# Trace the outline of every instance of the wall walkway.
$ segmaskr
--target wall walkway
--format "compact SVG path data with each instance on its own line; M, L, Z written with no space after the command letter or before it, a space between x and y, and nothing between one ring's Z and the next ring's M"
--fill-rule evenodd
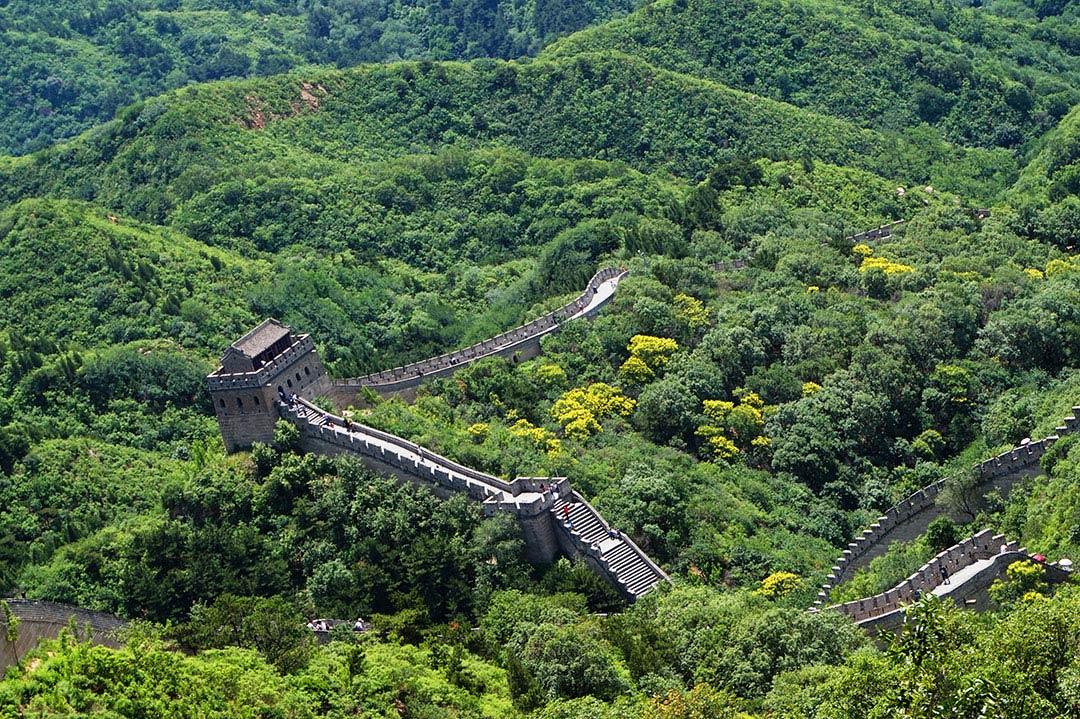
M956 601L960 605L976 609L985 609L989 604L988 590L994 580L1002 576L1010 565L1017 561L1030 560L1031 556L1014 542L1009 542L1001 535L993 535L989 528L941 552L894 588L873 596L827 607L849 616L860 626L873 631L894 630L902 625L905 608L927 593ZM1047 579L1054 584L1065 581L1071 573L1055 565L1045 565Z
M872 559L885 553L891 543L898 541L911 541L924 533L931 522L948 511L938 500L947 480L941 480L914 493L888 510L851 542L837 560L819 593L815 606L824 606L833 588L850 577L858 569L868 565ZM1039 459L1060 437L1080 430L1080 405L1055 429L1055 434L1035 442L1028 442L982 462L973 468L978 478L978 491L981 496L995 489L1005 497L1019 479L1039 472Z

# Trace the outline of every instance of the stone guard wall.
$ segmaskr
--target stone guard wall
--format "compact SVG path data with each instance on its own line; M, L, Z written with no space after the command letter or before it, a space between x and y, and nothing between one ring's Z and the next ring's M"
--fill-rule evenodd
M838 559L819 594L815 606L823 606L827 601L832 588L844 581L856 570L868 564L872 559L885 553L889 544L894 541L909 541L921 535L932 520L944 512L937 502L946 480L941 480L914 493L888 510L851 542ZM1066 417L1061 426L1056 428L1056 434L1006 451L975 466L980 480L980 492L984 494L995 488L1006 495L1015 482L1026 474L1038 471L1039 459L1060 437L1080 430L1080 407L1074 407L1072 415Z
M79 637L108 646L119 647L117 633L125 625L124 621L113 615L46 601L19 599L6 599L7 603L13 614L19 618L18 637L15 643L8 642L4 633L0 633L0 675L3 669L15 663L17 654L21 659L43 639L55 637L74 620Z
M931 591L942 583L941 568L944 567L950 577L958 571L980 560L988 559L1001 552L1001 545L1006 544L1009 553L1021 552L1016 542L1007 542L1002 535L993 535L992 530L986 529L941 552L894 588L876 595L829 607L850 617L857 622L891 612L903 604L908 604L917 600L919 594Z

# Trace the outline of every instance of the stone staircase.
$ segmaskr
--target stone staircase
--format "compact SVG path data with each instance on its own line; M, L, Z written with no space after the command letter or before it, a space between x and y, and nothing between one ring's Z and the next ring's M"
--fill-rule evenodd
M347 452L357 456L375 471L388 470L400 477L419 479L443 492L465 493L472 499L483 503L485 515L500 511L511 511L521 520L529 553L540 562L547 562L560 552L572 557L581 558L631 602L670 579L630 538L612 529L589 503L571 487L567 479L557 477L504 479L467 467L400 437L330 414L301 398L295 398L290 404L280 406L282 416L297 425L309 451L328 453Z
M577 550L600 569L614 585L618 586L629 599L635 600L662 583L671 581L667 575L640 550L633 541L620 532L613 531L594 508L576 490L567 497L556 499L551 511L562 534Z

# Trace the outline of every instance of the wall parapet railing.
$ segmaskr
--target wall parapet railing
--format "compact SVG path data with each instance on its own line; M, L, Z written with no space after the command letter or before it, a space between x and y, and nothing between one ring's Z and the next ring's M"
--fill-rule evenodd
M840 612L858 622L892 612L904 605L917 601L920 596L936 588L959 571L979 561L991 558L997 554L1024 552L1016 542L1009 542L1001 535L994 535L990 529L985 529L940 552L901 582L885 592L851 601L829 606L828 609Z
M836 561L818 594L815 606L820 607L826 604L832 589L848 579L851 572L865 564L867 556L889 538L893 531L934 508L947 480L943 479L917 491L890 508L851 542ZM981 487L996 480L1020 474L1036 466L1042 456L1060 437L1080 430L1080 405L1055 429L1055 434L1033 442L1027 441L973 466Z
M290 419L308 424L325 439L333 438L333 442L376 458L383 459L384 454L363 441L358 435L365 435L382 441L398 449L396 466L412 461L405 458L405 454L414 455L418 458L481 483L486 487L510 497L498 497L502 501L509 501L525 493L549 493L556 497L564 496L570 492L569 481L565 478L551 477L519 477L508 480L480 471L457 462L409 440L326 411L300 397L294 397L293 404L306 410L307 417L289 406L283 406L283 410ZM311 421L312 416L319 416L321 424L313 425Z
M405 365L369 374L361 377L331 380L331 385L347 387L373 387L403 383L413 383L417 380L445 370L458 367L481 358L486 357L557 330L563 322L571 319L589 307L598 288L605 282L620 278L628 272L623 267L610 267L599 270L589 281L584 291L573 301L536 319L467 347Z

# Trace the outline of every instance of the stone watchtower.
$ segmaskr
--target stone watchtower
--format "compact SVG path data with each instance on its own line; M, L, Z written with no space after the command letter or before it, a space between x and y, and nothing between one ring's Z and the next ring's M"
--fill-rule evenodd
M272 442L274 426L279 416L276 404L280 394L314 394L317 388L326 382L326 373L309 334L293 335L289 328L275 319L267 319L228 347L221 359L221 366L207 377L209 389L227 451L232 452L250 447L253 442Z

